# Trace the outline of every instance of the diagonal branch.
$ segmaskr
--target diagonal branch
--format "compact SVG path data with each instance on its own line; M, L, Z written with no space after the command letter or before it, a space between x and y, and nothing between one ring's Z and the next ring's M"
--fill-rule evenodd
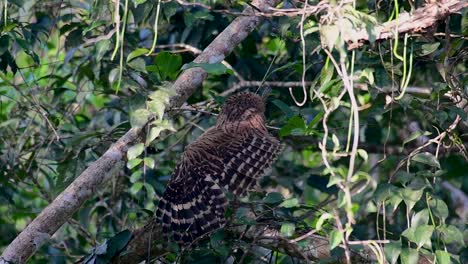
M96 189L107 183L115 171L122 169L121 165L129 146L141 141L143 136L143 128L132 128L106 151L99 159L94 162L84 171L15 238L5 250L0 258L0 263L24 263L38 249L78 210L85 201L93 197ZM221 61L260 24L262 18L254 15L254 10L249 7L244 11L246 15L235 19L194 61L198 63L216 63ZM170 100L170 107L177 107L183 104L195 91L201 84L208 74L201 68L190 68L182 73L171 87L176 93ZM254 0L251 4L263 11L276 4L279 0Z

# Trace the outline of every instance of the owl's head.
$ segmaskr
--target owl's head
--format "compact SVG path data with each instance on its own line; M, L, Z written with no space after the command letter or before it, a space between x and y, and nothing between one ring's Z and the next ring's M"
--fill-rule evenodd
M264 120L265 104L264 98L256 94L249 92L243 92L234 95L228 98L225 102L218 118L218 125L225 124L231 122L236 122L254 120Z

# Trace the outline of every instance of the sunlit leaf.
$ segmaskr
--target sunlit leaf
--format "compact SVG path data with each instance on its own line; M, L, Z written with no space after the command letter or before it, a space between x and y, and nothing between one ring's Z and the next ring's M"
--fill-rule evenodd
M343 241L343 237L344 237L343 233L337 230L332 230L330 233L330 249L333 249L339 245Z
M148 49L144 48L140 48L136 49L130 53L127 57L127 62L128 62L135 58L143 55L147 53L148 53Z
M281 225L280 231L285 237L289 237L293 235L295 230L295 224L291 223L285 223Z
M138 109L134 111L133 111L130 116L130 122L133 128L140 128L146 125L148 122L151 116L151 112L145 109Z
M329 213L323 213L319 218L316 224L316 228L317 230L321 230L322 227L325 221L329 219L333 219L335 217Z
M452 263L450 258L450 254L446 251L438 250L436 250L436 255L437 263L440 264L448 264Z
M143 143L139 143L130 147L129 148L127 152L127 159L130 160L131 160L139 156L144 150L144 145Z
M144 184L142 183L144 182L137 182L133 184L130 189L130 193L133 195L136 195L142 188Z
M297 198L292 198L290 199L285 200L278 206L281 207L290 208L297 207L299 204L299 202Z

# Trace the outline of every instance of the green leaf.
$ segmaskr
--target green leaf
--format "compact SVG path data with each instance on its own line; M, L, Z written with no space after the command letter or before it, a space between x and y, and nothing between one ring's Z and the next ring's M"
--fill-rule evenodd
M339 151L340 147L340 143L338 137L334 134L332 134L332 140L334 147L333 146L333 151L335 152Z
M130 182L133 183L134 183L141 179L142 173L142 171L140 170L136 170L138 171L133 172L130 178Z
M430 54L437 50L440 44L439 42L437 42L433 43L424 44L421 46L421 50L418 54L418 56L425 56Z
M291 223L285 223L281 225L281 227L280 231L284 236L289 237L293 235L295 230L295 224Z
M148 97L152 100L159 102L162 104L166 105L169 104L170 92L170 91L161 88L161 89L155 91L148 95Z
M366 69L362 70L360 76L359 74L359 78L363 78L367 79L369 84L372 85L374 84L374 69L370 68L364 68Z
M417 131L413 133L404 141L402 146L404 147L406 144L420 137L421 136L426 136L431 135L431 133L427 131L423 132L421 131Z
M134 0L132 1L136 4L134 5L137 6L141 4L143 4L148 0Z
M130 123L133 128L141 128L146 125L149 120L151 116L151 112L145 109L138 109L130 113Z
M404 264L417 264L419 259L419 254L417 250L410 248L403 248L400 254L401 263Z
M335 68L329 64L325 64L320 73L320 83L322 87L318 89L320 90L319 91L323 92L327 91L329 87L338 82L342 80L338 79L339 78L332 80L333 75L335 70Z
M225 234L224 230L220 229L221 230L218 230L211 235L210 236L210 243L212 247L212 248L216 248L221 246L224 244L225 238Z
M329 188L334 185L336 185L336 184L344 182L344 179L338 175L332 175L329 177L329 181L326 186L328 188Z
M148 110L155 114L156 115L158 119L162 119L164 114L165 108L165 104L160 101L152 100L151 100L147 102L147 104Z
M279 207L290 208L297 207L299 204L299 202L297 198L289 198L291 199L284 200L279 206Z
M144 145L143 143L139 143L139 144L134 145L130 147L129 148L127 152L127 159L130 160L131 160L139 156L144 150Z
M279 38L273 38L268 41L265 46L269 51L268 54L274 55L283 53L284 51L285 53L286 44L284 40Z
M423 152L425 153L419 153L412 157L412 160L417 162L425 164L430 166L435 167L440 169L440 165L438 160L437 159L433 154L428 152Z
M146 67L146 63L144 59L142 58L137 58L127 63L127 66L139 72L147 73Z
M86 257L87 258L82 262L88 264L93 264L108 263L114 258L119 255L119 254L126 246L132 237L132 233L128 230L125 230L120 232L113 237L109 239L107 239L102 243L94 248L93 253Z
M96 61L101 61L104 56L109 50L110 44L111 44L109 40L103 40L96 43L96 53L95 57Z
M148 101L147 102L147 106L150 111L156 115L159 120L162 120L166 106L169 104L171 92L165 89L159 89L159 90L152 92L149 96L150 100Z
M456 227L452 225L443 225L437 228L438 232L440 232L440 236L443 242L448 244L453 243L457 243L462 246L465 246L464 240L464 236L461 230Z
M135 58L145 54L148 53L149 50L145 48L138 48L133 51L127 56L127 60L126 61L128 62Z
M412 210L412 209L416 203L417 202L420 200L425 189L413 190L409 188L405 188L400 190L400 193L403 200L407 206L409 211Z
M315 125L317 125L322 119L325 113L322 111L318 113L314 116L314 117L309 123L307 127L307 134L310 135L314 129Z
M147 193L147 196L149 199L153 199L156 195L156 193L153 186L150 184L146 182L145 184L144 182L144 186Z
M434 215L440 218L444 221L448 217L449 213L448 208L446 204L443 200L435 198L429 200L429 205Z
M150 168L153 169L155 165L155 162L153 158L149 157L145 157L144 160L145 167L146 166Z
M237 220L239 224L251 226L256 225L257 223L255 219L251 218L251 211L246 208L242 208L242 207L235 212L236 216L236 220Z
M403 236L407 237L410 241L415 243L418 245L418 249L422 247L422 246L426 244L430 245L431 244L431 240L432 234L434 230L434 226L430 225L422 225L418 226L413 226L405 230L402 234Z
M175 79L179 73L182 63L182 57L178 54L173 54L169 52L160 52L155 56L154 61L155 64L146 68L148 72L158 72L162 80L170 79L171 80Z
M232 70L228 69L225 65L220 62L216 63L198 63L192 62L187 64L183 65L182 70L185 70L191 68L200 67L205 70L208 74L217 75L228 74L232 74Z
M423 209L412 216L411 222L411 226L416 226L425 225L428 223L429 219L429 210L427 209Z
M389 204L392 205L394 212L398 207L399 205L403 200L400 194L398 193L393 193L395 194L391 194L388 200Z
M451 263L450 258L450 254L448 252L440 250L436 250L436 254L437 264L449 264Z
M117 68L115 68L111 70L108 75L108 80L110 84L112 84L116 82L118 78L119 74L119 69Z
M406 186L408 182L416 178L414 173L409 173L406 171L399 171L395 174L394 178L394 182L397 183L399 183L405 186Z
M286 104L283 101L276 99L271 102L278 107L286 116L286 117L290 118L294 116L295 114L293 110Z
M401 240L397 240L399 241L393 241L389 243L385 244L384 251L387 261L391 263L389 264L395 264L397 261L402 249Z
M417 226L417 227L414 234L415 236L415 240L417 241L412 241L418 244L418 249L422 247L422 246L426 244L430 247L432 234L434 230L434 226L430 225L420 225L422 226Z
M223 256L228 256L230 252L230 249L226 243L225 234L224 230L220 229L215 232L211 235L208 237L210 237L210 241L211 247L218 255Z
M175 132L176 130L168 120L164 119L165 120L157 120L151 123L152 126L147 136L146 140L146 144L149 145L152 141L158 137L159 137L160 133L165 130L169 130Z
M284 199L284 198L281 193L275 192L270 192L272 193L268 193L263 200L265 203L269 204L273 204L282 202Z
M373 196L377 203L380 203L385 201L395 194L398 190L398 188L393 185L387 183L383 183L378 185L376 191L375 191Z
M332 250L340 244L343 240L343 233L337 230L332 230L330 233L330 249Z
M136 159L132 159L128 161L126 166L127 166L128 169L132 169L140 164L143 160L139 158L134 158Z
M335 217L331 214L329 213L325 213L321 215L318 220L316 224L316 229L317 231L321 230L322 227L325 221L329 219L333 219Z
M136 195L142 188L144 184L142 183L144 182L138 182L134 183L130 189L130 193L133 195Z
M108 256L114 257L115 256L121 251L123 250L128 243L132 237L132 233L128 230L125 230L120 232L110 239L109 240L107 244L108 244L107 252Z
M363 149L358 149L357 152L360 157L365 161L363 162L367 162L368 158L368 153Z
M279 134L282 137L293 134L296 135L304 135L307 128L305 122L303 118L299 116L295 116L291 118L290 118L286 124L280 129Z

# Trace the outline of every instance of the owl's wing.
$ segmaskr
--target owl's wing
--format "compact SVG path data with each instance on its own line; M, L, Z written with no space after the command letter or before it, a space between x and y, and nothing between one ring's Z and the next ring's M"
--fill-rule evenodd
M263 175L265 169L269 168L283 147L277 139L270 136L263 136L254 135L245 137L241 140L231 142L221 149L223 160L223 168L219 176L220 185L237 195L242 196L254 186L259 178Z
M202 171L197 165L196 167L184 169L176 169L172 179L169 183L164 193L159 202L156 212L156 219L162 224L164 235L168 236L172 234L174 240L179 243L186 244L191 242L195 239L211 231L222 227L225 223L224 213L227 205L227 200L219 185L215 182L206 170Z
M225 188L237 195L242 195L254 185L265 169L269 167L282 147L278 140L268 135L264 136L251 135L244 137L239 137L213 132L202 137L187 148L182 161L178 164L166 189L159 203L156 213L156 218L162 223L163 231L167 234L172 233L175 240L182 243L188 243L201 236L224 225L226 221L224 215L227 204L227 200L222 189Z

